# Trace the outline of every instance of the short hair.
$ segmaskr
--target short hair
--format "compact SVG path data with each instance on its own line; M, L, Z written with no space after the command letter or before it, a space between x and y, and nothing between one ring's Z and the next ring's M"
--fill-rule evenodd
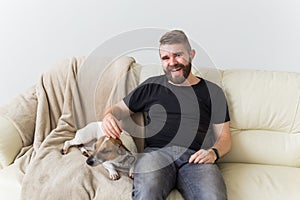
M191 52L191 46L187 37L185 33L181 30L174 30L167 32L161 37L159 43L160 41L160 47L161 45L172 44L184 44L189 52L190 50Z

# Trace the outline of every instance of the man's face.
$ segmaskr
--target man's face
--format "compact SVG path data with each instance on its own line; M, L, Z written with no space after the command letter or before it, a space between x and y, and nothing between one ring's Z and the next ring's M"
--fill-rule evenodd
M168 44L164 45L160 45L160 56L162 63L163 69L169 81L170 81L175 84L180 84L184 82L188 77L190 75L191 69L191 63L193 55L188 51L184 44Z

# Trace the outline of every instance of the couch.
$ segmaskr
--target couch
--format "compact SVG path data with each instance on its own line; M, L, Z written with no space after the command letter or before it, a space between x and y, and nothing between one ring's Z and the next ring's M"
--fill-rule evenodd
M222 69L211 72L199 74L209 80L214 81L222 87L227 98L231 120L230 126L233 142L232 150L217 163L222 171L227 188L229 200L265 200L300 199L300 105L300 73L251 70ZM20 199L22 180L27 171L21 168L19 163L20 157L30 144L24 144L24 139L20 135L22 126L14 121L15 115L26 116L26 113L15 113L9 116L4 112L0 117L0 171L0 193L1 199ZM141 68L138 78L139 82L149 76L162 73L158 66ZM183 199L177 190L173 190L167 199ZM111 199L129 199L129 194L125 197L120 196ZM80 153L73 149L73 153L80 157ZM28 129L28 134L32 135L33 129ZM112 186L116 192L119 185ZM29 99L35 98L32 92ZM80 158L80 162L84 163L84 158ZM131 180L126 183L131 187ZM12 105L6 105L12 110ZM89 197L94 200L98 197ZM131 64L138 65L133 61ZM11 102L16 103L16 99Z

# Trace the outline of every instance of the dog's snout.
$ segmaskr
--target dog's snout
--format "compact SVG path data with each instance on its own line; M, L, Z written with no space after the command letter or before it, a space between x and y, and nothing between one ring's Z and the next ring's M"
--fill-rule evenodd
M93 166L95 162L95 161L94 157L89 157L86 161L87 164L91 166Z

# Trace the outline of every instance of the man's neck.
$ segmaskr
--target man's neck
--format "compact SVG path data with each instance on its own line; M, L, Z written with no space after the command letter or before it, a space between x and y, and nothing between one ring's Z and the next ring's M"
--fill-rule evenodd
M201 81L202 80L191 73L190 74L186 80L182 83L178 84L172 83L174 82L168 81L168 82L176 86L190 86L195 85Z

